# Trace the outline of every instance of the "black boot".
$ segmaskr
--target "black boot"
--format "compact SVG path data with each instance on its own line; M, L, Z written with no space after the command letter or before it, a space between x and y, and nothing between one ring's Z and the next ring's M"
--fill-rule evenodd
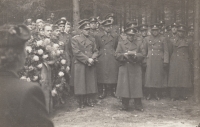
M80 95L79 94L78 99L79 108L84 108L84 102L83 97L84 96Z
M160 95L158 89L156 89L155 92L155 99L159 101L160 99Z
M147 95L146 100L151 100L152 96L152 88L146 88L148 94Z
M151 100L151 95L150 92L146 98L146 100Z
M141 98L134 98L134 104L135 110L137 110L143 112L144 110L142 105Z
M90 96L91 95L85 95L85 105L90 107L94 107L94 105Z
M107 90L106 85L103 85L103 89L102 93L99 97L99 99L104 99L107 95Z
M120 110L127 111L128 111L129 105L129 99L127 98L122 98L122 106Z
M113 86L112 84L111 92L111 96L116 98L116 84L114 84Z

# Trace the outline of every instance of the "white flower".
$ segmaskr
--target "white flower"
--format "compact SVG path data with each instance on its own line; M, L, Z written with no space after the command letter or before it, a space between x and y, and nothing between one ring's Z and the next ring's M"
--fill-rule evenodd
M30 82L31 81L30 78L27 78L27 81Z
M43 63L37 65L38 68L42 68L43 65L41 64Z
M33 60L35 61L39 61L39 57L36 55L34 55Z
M42 58L44 59L48 58L48 57L47 53L46 55L43 55Z
M31 46L27 46L26 49L27 52L30 53L32 52L32 47Z
M53 51L50 53L54 56L57 54L55 53L57 52Z
M46 48L47 51L51 51L51 49L52 49L50 45L47 45Z
M62 59L61 62L61 64L64 64L62 65L66 64L66 60L64 59Z
M33 79L35 82L38 78L38 76L34 76Z
M57 88L61 86L61 84L57 84L56 86Z
M43 42L44 41L40 40L36 42L37 47L38 46L42 46Z
M56 53L58 57L61 53L58 49L56 52Z
M64 45L64 42L60 41L59 40L59 45Z
M43 46L49 45L50 43L50 39L46 38L44 41Z
M37 51L39 55L42 55L44 51L41 49L40 49Z
M55 90L54 88L51 92L51 93L54 98L57 94L56 88Z
M26 80L26 76L23 76L19 79L23 80Z
M59 72L58 74L61 78L62 76L63 78L64 74L63 72Z
M61 50L60 50L61 54L65 51Z
M59 45L58 44L54 44L53 47L57 49L58 47L59 49Z
M32 66L27 67L30 69L28 70L33 70L35 68Z

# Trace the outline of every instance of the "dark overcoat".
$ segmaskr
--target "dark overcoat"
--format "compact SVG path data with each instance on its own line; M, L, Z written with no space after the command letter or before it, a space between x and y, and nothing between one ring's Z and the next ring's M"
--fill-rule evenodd
M165 77L164 63L168 64L169 63L169 59L168 46L166 42L166 39L162 36L153 37L151 34L150 36L146 37L144 41L144 49L146 57L145 61L147 65L146 72L146 76L145 87L153 87L158 88L167 87L167 84L164 82L168 82L163 79L167 80Z
M170 49L171 53L170 54L169 79L168 83L169 87L190 87L192 86L191 73L191 64L192 58L191 43L189 43L187 39L181 39L177 37L169 42L171 43Z
M142 71L141 64L143 60L142 46L142 42L139 41L138 42L136 38L133 42L131 42L127 39L124 40L120 39L116 52L116 58L119 62L120 64L118 78L116 94L116 96L128 98L140 98L143 96L142 89ZM128 59L126 59L123 54L129 51L136 51L137 55L135 56L129 56Z
M11 72L1 71L0 74L0 88L1 86L0 93L0 127L53 127L53 123L49 120L47 116L48 116L47 111L45 105L45 98L43 93L39 86L39 85L29 82L24 81L19 79L15 74Z
M115 58L115 52L117 47L118 41L118 36L116 33L112 32L111 34L107 35L102 31L100 33L95 36L95 40L97 45L97 49L99 50L99 53L97 67L97 77L98 83L102 83L111 84L117 83L118 71L119 66L118 63Z
M80 35L74 36L72 39L72 49L75 60L74 61L74 91L76 95L85 94L96 93L97 91L97 86L96 71L95 62L93 66L88 66L88 59L91 58L96 59L98 55L98 51L96 48L96 46L94 38L90 37L86 37L82 34Z

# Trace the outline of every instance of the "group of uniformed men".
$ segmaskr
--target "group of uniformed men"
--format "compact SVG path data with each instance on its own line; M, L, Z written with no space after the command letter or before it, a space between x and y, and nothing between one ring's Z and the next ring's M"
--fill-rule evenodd
M173 23L166 27L163 21L149 25L143 24L138 25L136 20L127 23L123 32L120 35L119 28L114 23L115 17L113 13L106 15L105 19L101 21L94 17L88 19L84 19L79 22L79 30L75 32L70 30L72 25L64 18L62 18L56 22L53 27L53 31L59 31L59 40L64 42L65 44L64 50L68 56L68 63L67 70L71 70L70 74L71 74L70 84L74 87L74 93L77 95L80 108L84 108L84 106L94 107L95 98L95 94L99 94L99 99L104 99L108 94L108 90L113 97L120 97L122 103L122 110L128 110L129 106L129 100L134 98L134 108L140 111L144 111L141 100L143 96L143 91L145 91L146 99L149 100L154 97L156 100L160 100L160 98L167 89L163 88L170 88L171 98L173 101L181 99L187 99L186 89L192 87L192 79L191 75L192 65L192 49L194 29L193 26L187 27L181 24Z

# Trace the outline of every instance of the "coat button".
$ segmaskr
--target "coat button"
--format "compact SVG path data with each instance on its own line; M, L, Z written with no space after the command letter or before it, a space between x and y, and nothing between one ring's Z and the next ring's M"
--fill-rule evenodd
M127 62L128 64L130 63L128 62Z
M153 49L152 50L153 52Z
M153 56L153 53L152 54Z

